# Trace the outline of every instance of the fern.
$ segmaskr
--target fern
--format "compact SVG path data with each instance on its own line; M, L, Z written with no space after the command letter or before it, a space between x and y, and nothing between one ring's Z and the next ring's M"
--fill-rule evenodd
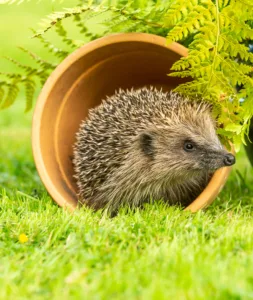
M119 0L115 1L114 6L108 4L112 1L103 1L103 6L101 1L88 1L89 3L84 5L87 1L79 1L79 5L72 8L68 8L61 12L57 12L50 15L41 22L42 29L36 32L33 29L33 38L38 39L41 43L52 55L53 62L49 62L44 60L36 54L19 46L19 49L27 53L33 60L36 66L26 66L10 58L8 59L22 69L21 73L12 75L18 79L12 84L8 75L0 72L0 76L7 78L2 80L5 84L5 88L1 90L0 97L0 108L6 108L13 104L17 97L19 91L24 88L26 92L26 111L30 110L32 103L32 94L33 96L39 81L42 86L50 73L59 63L63 59L70 53L85 43L105 35L111 32L124 31L140 31L151 32L165 36L169 31L163 28L163 24L158 19L155 23L152 19L156 14L157 17L165 14L167 5L163 5L157 8L154 1L141 0L133 2ZM75 25L77 32L81 38L77 40L70 39L63 22L70 17ZM64 50L44 37L47 32L53 28L64 44ZM101 28L100 32L93 32L88 28L87 23L99 18L101 24ZM146 7L146 10L141 11L138 7ZM12 3L18 1L6 1Z
M220 126L219 133L225 138L232 141L238 149L240 141L245 142L244 134L247 134L250 120L252 116L252 109L249 111L249 105L253 106L252 99L252 89L253 83L252 74L253 54L249 52L246 44L248 40L253 40L253 29L249 26L248 22L253 20L253 7L251 1L219 0L214 1L208 0L199 1L189 0L187 6L181 1L176 1L170 8L167 13L167 24L174 27L167 36L168 43L175 41L181 41L187 38L190 34L194 35L193 40L189 45L189 54L187 58L182 58L172 66L172 76L187 77L192 77L193 81L181 85L175 90L189 96L193 96L198 95L217 106L219 113L216 117ZM243 94L244 102L240 104L239 99L243 96L236 93L235 85L243 84L245 88ZM220 96L225 93L225 97Z
M48 52L55 56L56 57L60 59L64 59L69 53L69 51L65 50L62 49L56 46L45 38L44 36L39 35L35 37L39 40L44 47L44 48L48 50ZM35 31L33 31L34 33L35 35Z
M45 48L52 54L53 62L48 62L26 49L23 49L33 60L37 67L25 66L11 59L10 60L21 68L22 73L14 75L5 74L6 80L0 81L0 107L7 107L13 103L22 84L26 88L27 111L31 106L38 79L42 84L57 64L71 52L84 43L113 32L147 32L166 37L168 44L174 41L180 42L189 48L189 55L174 63L170 76L175 76L192 78L192 80L177 87L175 90L190 97L200 97L213 104L213 112L219 126L218 132L225 143L232 142L238 149L241 142L245 143L245 137L248 133L250 121L253 115L253 81L252 77L253 53L249 52L249 45L253 38L253 5L251 0L169 0L139 0L135 1L123 0L97 0L91 1L80 0L77 5L52 14L44 19L40 30L34 32L33 37L39 39ZM53 29L63 42L64 50L58 47L45 38L46 33ZM64 23L66 19L72 19L72 23L76 25L76 31L81 38L77 40L70 38ZM100 29L96 31L90 25L92 21L100 22ZM25 0L4 0L9 3L22 2ZM237 85L242 87L238 93Z
M9 57L4 57L9 61L14 64L23 71L19 73L6 73L0 72L1 77L5 78L5 80L2 80L0 86L0 108L6 108L12 105L15 101L22 87L25 89L26 101L26 111L29 111L31 109L33 100L35 93L36 87L36 83L39 82L43 85L51 72L57 65L44 60L37 55L24 48L20 47L20 50L23 51L32 57L33 61L38 65L36 67L32 67L21 63Z

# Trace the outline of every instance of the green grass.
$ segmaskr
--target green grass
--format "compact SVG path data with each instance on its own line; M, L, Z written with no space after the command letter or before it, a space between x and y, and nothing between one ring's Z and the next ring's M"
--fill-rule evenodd
M183 212L176 208L165 207L161 204L147 206L144 210L128 214L123 211L115 218L109 219L84 208L72 214L59 208L49 197L39 178L33 161L30 141L31 119L32 113L24 114L24 102L21 95L16 105L8 110L0 112L0 272L0 299L152 299L253 299L253 172L243 151L237 157L238 162L225 187L217 199L206 211L193 214ZM40 17L41 11L35 9L34 4L26 4L27 16L33 20ZM4 53L9 49L12 55L19 57L10 45L14 42L9 40L0 50ZM5 25L2 21L2 11L0 6L0 28L13 33L14 27ZM9 11L13 17L19 13L14 5L4 11L4 18ZM28 236L28 242L22 244L19 240L20 233Z

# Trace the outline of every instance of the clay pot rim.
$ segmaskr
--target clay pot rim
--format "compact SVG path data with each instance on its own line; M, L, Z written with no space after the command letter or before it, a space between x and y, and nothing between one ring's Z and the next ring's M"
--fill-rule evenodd
M103 37L86 44L73 52L62 61L51 74L48 78L42 89L38 98L34 112L32 124L32 143L33 155L36 166L40 177L44 185L51 196L60 206L67 207L71 210L75 210L76 206L67 202L57 189L52 182L44 164L41 150L40 139L40 131L41 121L46 101L59 77L76 61L86 54L95 50L99 47L103 47L113 43L132 42L140 42L153 43L153 44L165 47L165 38L156 35L144 33L120 33ZM216 171L212 177L209 183L203 191L185 210L189 210L195 212L211 204L214 200L215 195L219 193L225 183L228 176L231 170L231 166L230 167L222 168ZM177 43L172 43L166 46L168 48L182 56L187 56L187 49L183 46Z

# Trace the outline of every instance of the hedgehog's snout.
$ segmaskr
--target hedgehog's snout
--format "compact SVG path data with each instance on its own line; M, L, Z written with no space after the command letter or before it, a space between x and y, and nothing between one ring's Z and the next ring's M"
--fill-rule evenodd
M204 158L204 161L206 165L206 167L210 168L212 170L216 170L222 167L226 166L231 166L235 164L236 160L235 156L233 154L223 150L224 151L217 151L208 153Z
M226 154L223 160L225 166L231 166L235 164L236 160L234 155L230 153L229 153L227 154Z

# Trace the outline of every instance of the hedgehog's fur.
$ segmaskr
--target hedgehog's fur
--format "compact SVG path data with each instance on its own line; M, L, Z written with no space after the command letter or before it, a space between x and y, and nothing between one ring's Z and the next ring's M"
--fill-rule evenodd
M214 170L224 166L224 156L228 154L223 148L215 132L215 123L211 117L210 106L200 101L192 101L183 98L176 93L159 91L153 88L141 88L143 89L126 91L120 90L97 107L90 110L87 120L83 121L77 134L77 141L74 146L74 160L75 176L78 185L80 202L87 204L95 209L105 208L114 213L123 203L131 207L139 206L145 201L162 199L170 204L178 204L186 205L199 195L207 183ZM187 141L194 144L194 151L188 153L184 148Z

